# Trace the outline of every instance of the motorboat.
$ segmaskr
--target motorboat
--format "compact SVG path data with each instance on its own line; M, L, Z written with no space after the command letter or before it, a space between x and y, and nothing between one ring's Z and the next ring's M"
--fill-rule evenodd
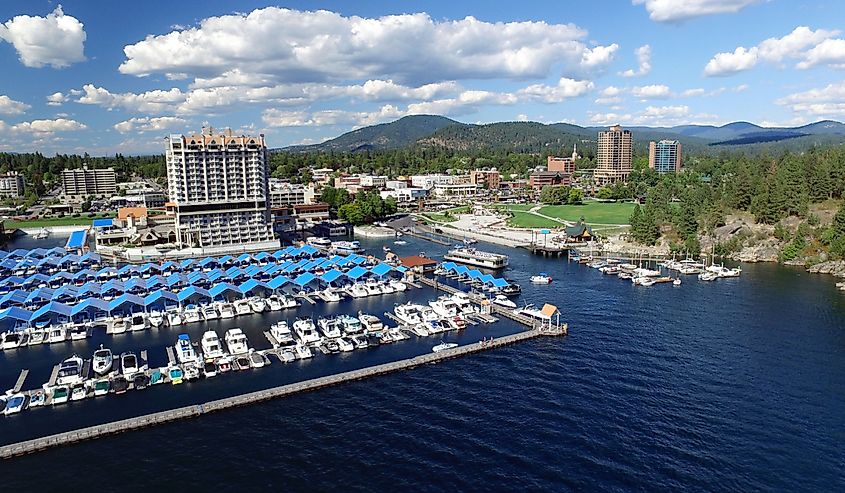
M111 334L122 334L130 330L131 321L131 317L116 317L111 320L112 331L111 329Z
M192 304L188 304L185 308L183 312L184 317L184 323L194 323L202 321L201 308Z
M354 344L345 338L342 337L337 339L337 343L341 352L349 352L355 349Z
M297 358L296 354L294 350L289 348L281 351L278 355L283 363L290 363L296 360ZM303 346L309 353L310 355L310 349Z
M112 351L101 344L99 348L93 353L92 366L93 371L98 375L102 376L107 374L112 370L113 364L113 355Z
M409 329L416 335L420 337L425 337L431 335L431 333L425 324L420 324L409 327Z
M170 379L172 385L178 385L183 382L184 374L183 370L179 366L175 366L168 369L168 375Z
M374 315L366 314L359 312L358 318L363 328L366 333L371 333L378 332L382 330L384 326L380 319Z
M450 261L491 269L503 269L508 265L509 260L507 255L481 251L471 247L460 246L460 247L448 251L443 258Z
M202 307L202 312L203 318L207 321L214 320L220 318L217 310L214 306L209 304Z
M283 306L280 298L276 295L271 295L266 299L267 311L277 311L282 310Z
M346 255L362 253L364 252L364 248L361 246L360 242L354 240L352 241L343 241L331 242L331 251L336 254L341 255Z
M452 295L452 300L456 303L457 307L458 314L464 314L462 315L470 314L479 313L480 309L475 305L472 302L469 297L466 293L459 292Z
M46 396L45 392L39 390L30 394L29 399L28 407L30 408L43 406L46 400Z
M265 301L261 298L257 297L253 297L249 299L249 305L252 311L256 313L261 313L266 309L266 305Z
M206 360L213 360L224 356L224 352L219 339L215 331L206 331L203 335L201 341L201 347L204 359Z
M232 370L232 361L229 356L225 356L217 359L217 368L219 373L226 373Z
M219 317L221 319L230 319L235 317L236 313L234 307L231 303L226 302L218 303Z
M89 326L85 324L75 324L70 328L69 333L70 339L73 341L78 340L82 340L86 339L89 335Z
M143 390L150 385L150 379L147 375L143 373L139 373L132 379L133 386L135 390Z
M242 370L246 370L251 368L250 358L248 354L240 354L236 356L232 356L233 360L234 360L233 365L234 369L239 371Z
M293 324L293 330L299 340L302 344L313 344L320 341L320 336L317 332L314 323L312 319L303 317L296 320Z
M340 322L337 318L327 318L319 317L317 324L325 337L331 339L338 338L342 336L341 330L342 326Z
M203 369L203 373L206 378L211 378L217 375L218 371L217 365L213 362L209 362L204 363Z
M185 365L183 369L184 373L184 379L189 381L198 379L200 375L200 371L199 367L197 363L190 363Z
M242 299L234 302L234 307L237 315L247 315L253 312L251 308L250 309L250 304L249 300Z
M521 314L541 321L546 322L550 321L550 316L549 316L542 312L542 310L538 309L532 304L528 304L523 307L515 309L513 313Z
M10 415L18 413L22 411L27 401L27 395L20 393L16 393L7 397L5 407L2 411L4 415Z
M251 350L249 354L249 360L251 368L259 368L264 367L266 363L264 358L261 353Z
M70 393L69 387L64 385L59 385L53 389L52 397L51 402L54 405L66 403L68 401Z
M163 313L159 311L151 311L149 313L148 320L151 326L157 328L161 327L163 324L165 319Z
M338 302L341 300L341 296L334 290L330 288L327 288L320 292L320 296L324 301L329 302Z
M95 397L104 395L108 394L111 388L110 380L106 378L101 378L103 379L95 380L93 388Z
M143 314L138 313L132 315L129 329L132 331L139 331L147 329L149 325L146 318Z
M63 324L58 326L51 326L47 333L47 337L46 342L51 344L56 343L63 342L67 340L67 328Z
M354 298L359 298L368 296L369 292L363 283L355 283L347 288L347 291L350 296Z
M407 285L403 282L395 279L391 279L388 283L390 287L394 289L395 292L403 292L407 290Z
M432 308L423 306L420 312L420 316L423 322L428 322L440 319L440 317Z
M2 342L0 345L0 349L4 350L8 350L18 348L21 344L23 340L23 336L22 332L16 331L9 331L2 334Z
M123 394L128 390L129 386L129 381L123 376L121 375L116 377L112 381L112 389L115 394Z
M179 310L175 309L166 312L166 316L167 322L170 327L175 327L181 325L184 321L182 316Z
M521 285L515 282L511 281L507 281L508 283L507 285L501 288L501 293L507 296L513 296L521 293Z
M396 245L400 245L400 246L408 244L407 243L407 241L403 240L395 240L393 243Z
M293 349L295 354L298 359L308 359L313 357L313 353L309 347L303 344L299 343L294 346Z
M394 341L398 342L399 341L410 339L410 336L408 335L398 327L394 327L387 330L386 332L392 337Z
M682 283L680 278L675 278L677 279L674 279L672 283L673 283L674 286L680 286Z
M279 295L278 298L280 301L283 309L294 308L299 306L299 302L293 297L288 295Z
M322 344L324 351L331 354L335 354L340 352L340 347L336 339L325 339Z
M250 348L249 347L247 337L240 328L234 328L228 330L225 334L224 338L228 351L232 356L248 353Z
M530 281L533 284L550 284L552 281L552 277L545 273L541 273L537 275L531 276Z
M381 291L384 294L388 294L395 293L396 289L388 282L381 282L383 283L378 283L378 287Z
M701 272L698 276L698 279L702 281L712 281L716 280L719 276L715 273L710 271L703 271L705 272Z
M362 284L366 290L368 296L373 295L379 295L383 293L379 286L378 282L373 279L371 279Z
M337 317L337 320L341 328L345 334L349 335L359 333L363 331L363 325L359 319L346 314L342 314Z
M399 321L407 325L414 325L423 323L422 315L422 311L425 307L421 305L410 303L400 304L394 308L394 314Z
M88 395L87 389L83 383L79 383L71 386L71 392L70 401L76 401L85 399Z
M332 247L332 243L329 238L321 237L310 237L306 239L306 244L307 244L320 249L328 249Z
M459 316L454 317L445 319L446 324L453 330L460 330L465 329L467 325L466 321L463 317Z
M437 314L443 317L455 317L459 312L459 305L453 300L451 296L442 296L428 303L432 310Z
M121 371L122 375L128 379L133 375L139 371L139 364L137 356L132 352L127 351L121 354L120 359L121 367Z
M456 343L451 343L441 342L440 344L436 345L432 348L432 351L436 353L442 351L443 351L457 347L459 345Z
M75 354L61 362L57 375L56 382L57 385L71 385L77 383L82 382L83 378L82 372L83 368L83 359Z
M174 348L176 353L177 360L182 364L193 363L198 360L197 354L191 342L189 334L179 334Z
M506 296L502 294L497 294L491 301L495 304L506 307L511 308L517 308L517 304L511 300Z
M363 349L369 347L369 342L368 338L364 335L361 334L351 335L350 340L353 345L354 345L355 349Z
M711 265L706 268L706 272L711 272L722 278L739 277L741 274L741 268L738 267L733 269L727 268L722 265Z
M293 336L287 321L282 320L273 324L270 329L270 333L273 337L280 345L284 346L289 344L293 342Z
M37 345L46 342L47 336L47 332L43 329L31 329L29 332L29 338L28 345Z

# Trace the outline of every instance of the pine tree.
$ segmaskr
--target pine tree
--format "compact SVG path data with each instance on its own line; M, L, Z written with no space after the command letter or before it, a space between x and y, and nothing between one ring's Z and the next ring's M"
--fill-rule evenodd
M775 190L776 194L773 197L773 202L779 211L787 215L797 215L801 216L806 215L808 209L809 197L805 175L800 161L797 157L791 156L787 156L781 163L777 171L775 183Z

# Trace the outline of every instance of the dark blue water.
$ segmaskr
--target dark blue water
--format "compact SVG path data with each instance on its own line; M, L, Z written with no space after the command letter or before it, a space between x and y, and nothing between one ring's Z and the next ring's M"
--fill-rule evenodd
M843 491L845 482L845 304L830 279L775 265L748 265L740 279L701 283L689 277L682 286L636 287L582 266L507 249L512 261L506 277L524 281L539 270L551 273L556 280L549 286L524 285L523 302L556 302L571 326L568 338L536 340L435 365L100 440L57 449L0 464L3 486L89 488L93 476L123 490L235 488L302 490L542 490ZM23 413L0 421L0 443L117 418L427 352L435 342L428 337L346 355L228 375L173 388L163 387ZM31 382L43 381L53 364L72 351L88 353L102 341L116 350L149 348L153 363L164 361L163 347L175 339L176 332L161 331L88 340L67 347L43 346L0 355L0 387L11 385L21 365L32 368ZM243 327L256 347L267 344L259 332L273 320L267 315L226 322ZM339 310L381 313L403 296L338 304ZM466 341L517 329L503 322L469 330L459 336ZM442 247L410 240L398 253L442 253ZM422 300L434 298L434 292L423 290L411 292ZM206 328L199 326L188 330L195 339ZM305 307L318 313L327 307Z

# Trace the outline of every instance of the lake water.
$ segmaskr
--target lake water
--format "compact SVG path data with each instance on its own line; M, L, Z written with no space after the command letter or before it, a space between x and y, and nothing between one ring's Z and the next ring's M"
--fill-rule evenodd
M704 283L687 276L679 288L669 284L639 287L565 260L535 257L527 252L484 245L483 249L510 254L511 263L504 276L524 283L519 303L557 303L571 329L567 338L539 339L438 364L18 458L0 464L0 479L6 488L16 487L81 490L101 483L123 491L228 488L269 488L292 491L457 491L465 490L740 491L763 490L843 491L845 482L845 300L831 279L776 265L746 265L741 278ZM428 352L440 340L429 337L315 360L226 375L174 387L164 386L45 409L38 409L0 420L1 443L262 388ZM72 344L34 347L0 354L0 388L10 387L21 367L31 368L29 387L47 380L51 366L73 352L88 355L101 343L119 351L148 349L153 365L166 362L164 350L183 331L196 340L207 327L203 324L183 329L97 337ZM408 297L426 302L437 295L425 288L401 295L303 307L300 313L365 312L380 314ZM212 324L220 335L230 326L242 326L256 348L269 345L261 334L276 317L295 318L294 312L246 317ZM504 320L494 325L474 327L445 339L466 342L519 329ZM445 252L442 246L410 239L407 246L392 246L401 256L424 251L435 258ZM550 286L531 286L527 278L543 270L555 278ZM381 241L363 240L371 252L380 252Z

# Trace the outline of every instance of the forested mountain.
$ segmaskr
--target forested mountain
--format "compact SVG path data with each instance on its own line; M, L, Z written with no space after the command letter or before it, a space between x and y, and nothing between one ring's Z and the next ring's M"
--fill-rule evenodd
M294 152L325 152L329 151L348 152L394 149L408 146L444 127L452 125L464 125L445 117L433 115L414 115L404 117L392 122L360 128L344 134L338 137L319 144L288 147L283 150Z

